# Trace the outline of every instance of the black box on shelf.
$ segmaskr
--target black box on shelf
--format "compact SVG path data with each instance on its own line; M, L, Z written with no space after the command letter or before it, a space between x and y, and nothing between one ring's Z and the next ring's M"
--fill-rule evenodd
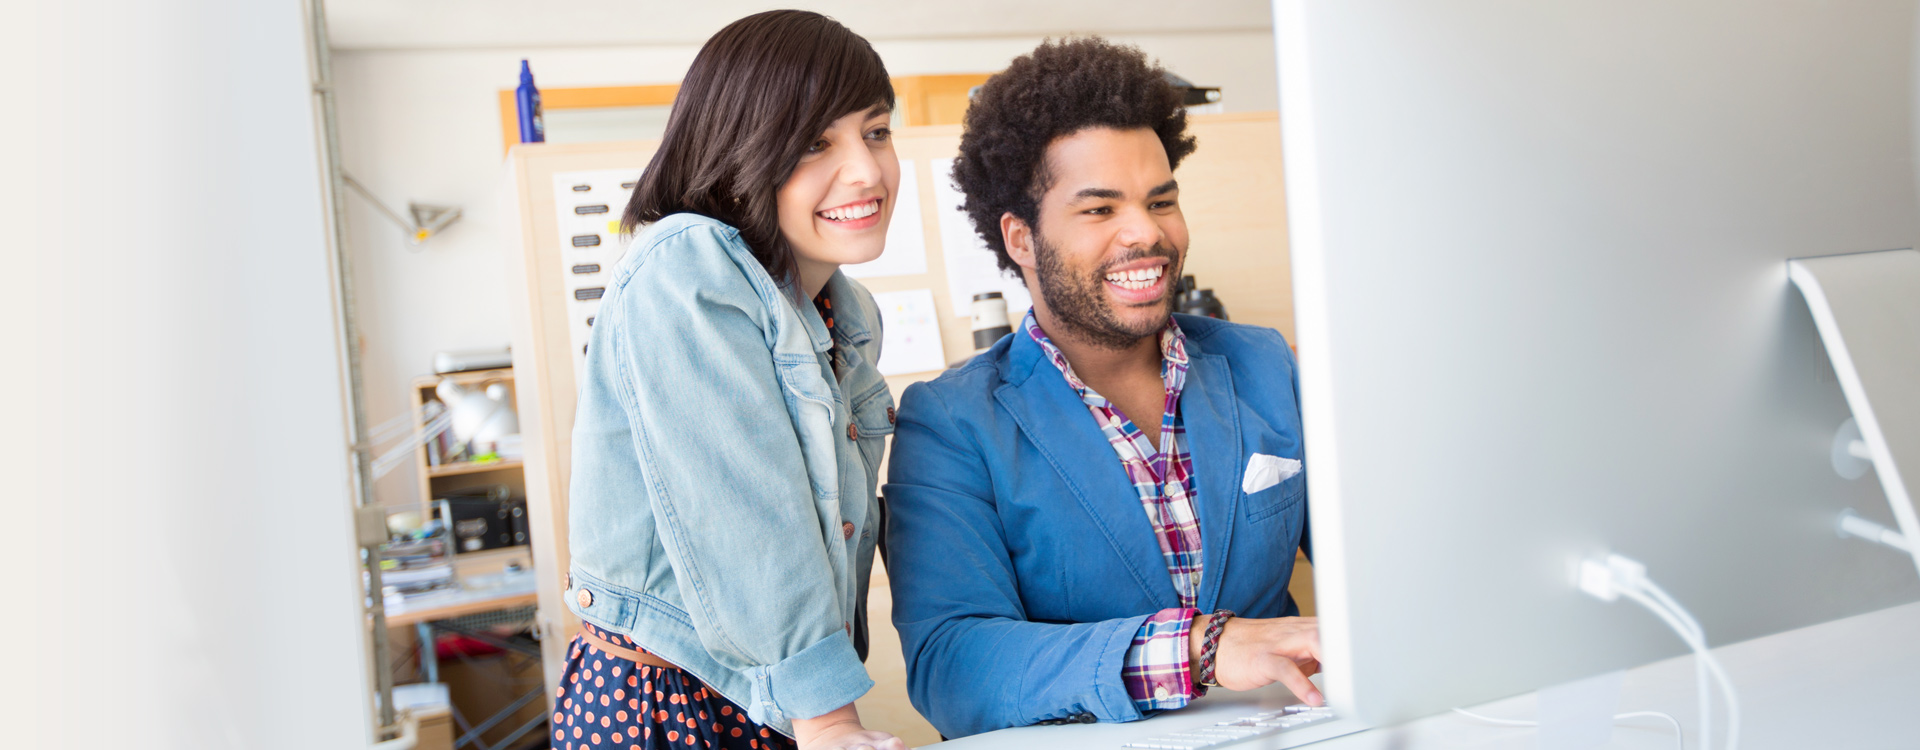
M512 498L506 486L500 485L463 491L441 498L447 501L451 517L450 522L458 551L464 553L513 546L527 543L525 498Z

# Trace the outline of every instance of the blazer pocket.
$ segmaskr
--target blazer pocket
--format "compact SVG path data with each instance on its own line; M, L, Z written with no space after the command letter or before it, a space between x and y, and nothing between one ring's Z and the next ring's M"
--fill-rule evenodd
M1246 497L1248 517L1250 521L1264 521L1296 508L1304 500L1306 490L1305 471L1303 470L1277 484L1256 492L1248 493Z

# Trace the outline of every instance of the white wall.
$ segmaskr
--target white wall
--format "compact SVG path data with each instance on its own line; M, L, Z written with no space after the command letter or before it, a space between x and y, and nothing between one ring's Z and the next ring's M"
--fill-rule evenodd
M346 168L396 209L410 200L462 206L466 214L449 232L421 247L410 247L400 231L357 198L352 199L352 245L365 333L367 390L373 422L399 415L408 407L407 380L430 371L432 354L440 350L505 345L508 339L503 225L495 198L502 158L497 91L517 85L518 60L529 58L540 86L553 87L641 84L678 81L698 50L698 45L519 49L341 51L336 58ZM1220 86L1228 112L1278 108L1271 33L1258 30L1112 36L1137 45L1171 70L1200 85ZM894 76L995 71L1039 44L1041 37L876 40L874 44ZM414 502L417 482L410 465L395 470L376 488L385 503Z
M9 73L0 202L0 313L5 330L3 474L7 479L4 595L7 651L5 719L7 747L280 748L327 750L365 746L368 732L356 554L352 543L340 371L301 4L287 0L71 0L21 5L0 28L0 62Z

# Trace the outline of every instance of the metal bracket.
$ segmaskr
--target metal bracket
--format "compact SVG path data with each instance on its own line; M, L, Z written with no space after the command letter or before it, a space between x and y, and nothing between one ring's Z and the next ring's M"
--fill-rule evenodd
M356 180L343 172L342 176L346 185L372 204L383 215L407 233L409 243L418 246L462 217L462 208L409 202L408 210L411 219L402 218L399 213L391 209Z
M1860 536L1908 553L1920 570L1920 509L1908 487L1909 477L1920 471L1920 342L1911 332L1920 329L1920 251L1905 249L1789 260L1788 276L1804 297L1853 417L1841 426L1830 446L1831 465L1840 476L1857 480L1870 464L1883 487L1898 529L1889 529L1847 512L1837 522L1843 536Z

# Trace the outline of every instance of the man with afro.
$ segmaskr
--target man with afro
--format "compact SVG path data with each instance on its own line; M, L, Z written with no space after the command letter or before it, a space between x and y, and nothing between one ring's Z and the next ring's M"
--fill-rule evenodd
M953 177L976 230L1006 271L1017 273L1033 293L1034 306L1014 332L965 365L906 390L900 402L889 474L889 576L914 706L949 738L1038 723L1136 720L1153 711L1180 708L1212 686L1245 691L1279 681L1310 705L1324 701L1307 677L1319 669L1315 620L1301 617L1286 588L1297 549L1308 541L1296 362L1275 330L1171 313L1172 289L1190 247L1174 170L1195 148L1179 93L1141 51L1092 37L1047 42L986 82L970 106Z

